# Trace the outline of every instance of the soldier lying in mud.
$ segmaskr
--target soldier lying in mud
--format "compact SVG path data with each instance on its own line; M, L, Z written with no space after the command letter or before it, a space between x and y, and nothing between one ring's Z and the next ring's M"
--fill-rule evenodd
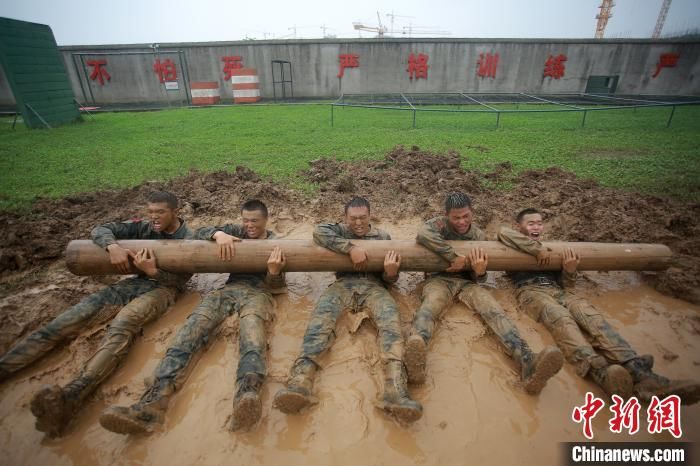
M401 257L393 251L388 251L385 256L383 273L364 272L368 258L366 250L353 244L352 240L391 240L389 234L370 225L370 203L362 197L355 197L345 205L345 224L319 224L314 231L314 242L332 251L349 256L356 272L336 272L336 280L321 296L309 320L303 341L301 353L292 366L286 387L277 392L273 405L287 414L297 413L317 401L312 395L313 381L317 369L321 367L319 357L334 343L336 322L344 309L351 309L354 313L366 309L379 331L379 347L384 376L384 392L378 401L377 406L404 423L414 422L422 416L422 406L408 395L406 372L403 361L404 345L398 307L385 285L394 283L398 280Z
M486 280L488 257L482 249L472 248L468 257L458 255L446 241L452 240L473 241L486 241L485 234L472 222L473 214L471 199L463 193L451 193L445 199L445 215L428 220L418 232L417 242L442 257L452 265L444 272L429 274L423 288L420 307L416 311L407 345L405 358L410 383L422 384L426 377L426 362L427 348L434 330L435 322L456 297L468 307L478 313L497 338L503 349L514 361L520 372L520 377L526 391L531 394L539 394L549 379L561 369L563 362L561 351L555 347L547 347L535 355L499 304L488 291L478 284ZM467 265L471 265L471 271L464 270Z
M638 355L625 339L608 323L598 310L585 300L575 295L574 290L579 260L577 253L570 247L564 251L561 272L530 271L506 273L516 288L516 297L520 307L532 318L543 323L551 333L568 361L575 366L579 376L584 377L588 376L610 396L616 394L626 399L633 395L642 401L649 401L652 396L665 397L669 395L678 395L684 404L695 404L700 398L700 384L692 381L672 381L653 372L653 355ZM499 240L508 246L536 257L540 265L549 263L551 254L541 243L545 228L542 214L536 209L528 208L519 212L515 220L515 230L503 227L498 234Z
M137 277L127 278L88 296L21 341L0 358L0 381L31 364L54 349L61 342L75 337L88 326L107 321L113 317L97 350L83 366L79 374L63 387L57 385L45 386L31 399L30 408L36 419L36 428L51 437L60 436L86 399L117 367L128 352L134 340L145 324L161 316L175 301L177 296L183 289L192 274L173 274L158 268L155 254L147 249L136 252L120 247L117 240L136 239L190 239L192 233L184 221L178 217L178 198L171 193L162 191L149 194L147 210L149 221L134 221L110 223L96 227L92 232L93 242L108 251L111 262L123 273L130 273L130 258L138 271Z
M183 384L193 359L211 337L214 331L226 318L236 312L239 317L239 359L236 378L231 429L250 429L257 422L261 414L260 391L267 373L266 356L267 348L266 325L273 319L274 301L270 290L285 288L285 277L283 272L286 262L284 254L277 246L272 252L267 262L267 272L254 274L231 273L224 287L208 294L192 312L174 338L165 355L147 382L148 386L138 402L128 407L114 406L107 408L100 417L101 426L111 431L123 434L151 433L155 426L162 423L170 398ZM266 240L275 238L274 233L266 229L269 214L265 204L257 200L250 200L243 204L241 211L243 224L227 224L223 226L200 228L195 234L196 239L213 240L219 245L219 256L221 260L235 260L235 242L244 239Z

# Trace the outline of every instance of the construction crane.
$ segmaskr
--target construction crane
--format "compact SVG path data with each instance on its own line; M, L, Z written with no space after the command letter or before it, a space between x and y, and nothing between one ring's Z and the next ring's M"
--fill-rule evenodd
M597 22L595 34L595 39L602 39L604 36L604 32L608 22L609 18L612 17L611 11L613 6L615 5L612 0L602 0L601 4L598 8L600 9L600 13L596 16Z
M652 39L656 39L660 37L672 0L664 0L662 4L654 31L652 35Z
M359 22L352 22L354 30L362 31L375 32L379 38L382 38L387 31L386 27L382 25L380 15L378 11L377 12L378 26L367 26Z
M389 30L389 31L392 35L395 32L394 25L395 18L408 18L412 19L416 17L410 16L398 15L394 14L393 9L391 13L387 13L386 16L391 18L391 26Z
M434 29L430 29L430 26L415 26L409 23L409 26L403 26L402 34L406 35L407 34L409 38L416 35L446 36L452 35L450 31Z

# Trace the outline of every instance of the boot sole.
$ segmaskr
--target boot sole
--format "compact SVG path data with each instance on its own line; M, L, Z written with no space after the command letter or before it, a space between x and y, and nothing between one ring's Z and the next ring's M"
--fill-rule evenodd
M99 419L101 426L107 430L115 433L128 435L129 434L149 434L153 432L153 426L150 424L143 421L136 420L126 415L108 409L107 411L103 412Z
M245 396L234 406L231 428L233 430L237 430L248 429L254 425L261 417L261 404L259 398L256 396Z
M409 338L404 355L404 363L406 367L408 382L412 384L419 385L424 383L426 379L426 371L427 345L421 340L414 338Z
M55 385L53 386L45 386L40 391L35 394L30 403L30 410L36 419L35 426L37 430L45 433L51 438L60 437L67 423L65 408L65 401L63 397L63 392L59 386Z
M407 407L398 405L387 404L382 409L399 420L401 422L408 424L412 423L418 420L422 417L422 411L417 409Z
M631 376L628 371L621 366L617 365L611 365L607 372L607 378L604 389L609 396L616 394L625 400L629 398L633 395L633 381Z
M309 398L299 393L287 390L284 390L277 393L274 400L274 407L287 414L297 414L303 409L313 404Z
M530 379L525 385L526 392L533 395L539 394L545 386L548 380L556 374L560 370L563 365L564 359L563 354L557 349L545 349L540 355L539 359L537 362L534 373Z

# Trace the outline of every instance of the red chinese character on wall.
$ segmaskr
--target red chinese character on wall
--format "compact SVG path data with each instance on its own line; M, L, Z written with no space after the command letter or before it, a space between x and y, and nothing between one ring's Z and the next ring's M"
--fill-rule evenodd
M87 65L93 67L92 72L89 77L92 80L99 80L100 85L104 85L104 80L110 81L111 77L104 67L108 64L106 60L87 60Z
M499 54L481 53L477 62L477 75L482 78L487 77L492 79L496 77L496 72L499 59Z
M656 78L659 74L662 68L668 67L671 68L676 66L680 55L676 53L666 53L660 55L659 61L657 64L656 71L652 78Z
M344 68L354 68L359 67L359 54L339 54L339 72L337 76L338 78L342 78L344 75Z
M657 433L667 430L676 438L680 438L682 434L680 417L681 413L680 409L681 401L679 395L670 395L661 401L657 397L653 395L647 411L648 426L647 429L650 434Z
M420 78L427 79L428 67L429 67L427 63L429 59L429 56L421 53L415 56L412 52L409 56L408 65L407 71L409 72L409 77L411 80Z
M240 56L225 56L221 58L224 63L224 67L223 69L224 75L224 79L228 81L231 79L233 70L239 69L243 68L242 57Z
M153 68L156 74L158 74L160 82L163 83L167 81L176 81L177 77L176 64L169 59L166 59L162 64L159 58L154 63Z
M589 439L593 439L593 434L591 422L597 413L603 408L605 404L603 400L594 396L592 392L586 392L585 401L584 405L575 407L572 413L572 420L577 423L583 422L583 432L585 437Z
M567 57L562 54L555 57L551 55L549 57L545 64L543 76L552 78L559 79L565 75L565 67L564 62L567 61Z
M609 421L610 431L614 433L621 433L623 428L628 429L630 435L637 433L639 429L639 414L641 405L635 397L630 398L627 402L623 404L623 400L620 396L613 394L612 396L613 404L610 408L614 415Z

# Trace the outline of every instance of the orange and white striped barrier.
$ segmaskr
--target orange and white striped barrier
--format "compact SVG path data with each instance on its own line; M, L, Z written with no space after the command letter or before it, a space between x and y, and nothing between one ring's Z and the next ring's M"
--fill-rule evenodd
M259 85L259 78L257 73L257 69L251 68L242 68L240 69L232 70L232 75L231 79L233 92L234 102L235 104L244 103L253 103L261 100Z
M220 94L219 83L215 81L213 82L191 82L190 88L193 105L209 105L218 104L221 98Z

